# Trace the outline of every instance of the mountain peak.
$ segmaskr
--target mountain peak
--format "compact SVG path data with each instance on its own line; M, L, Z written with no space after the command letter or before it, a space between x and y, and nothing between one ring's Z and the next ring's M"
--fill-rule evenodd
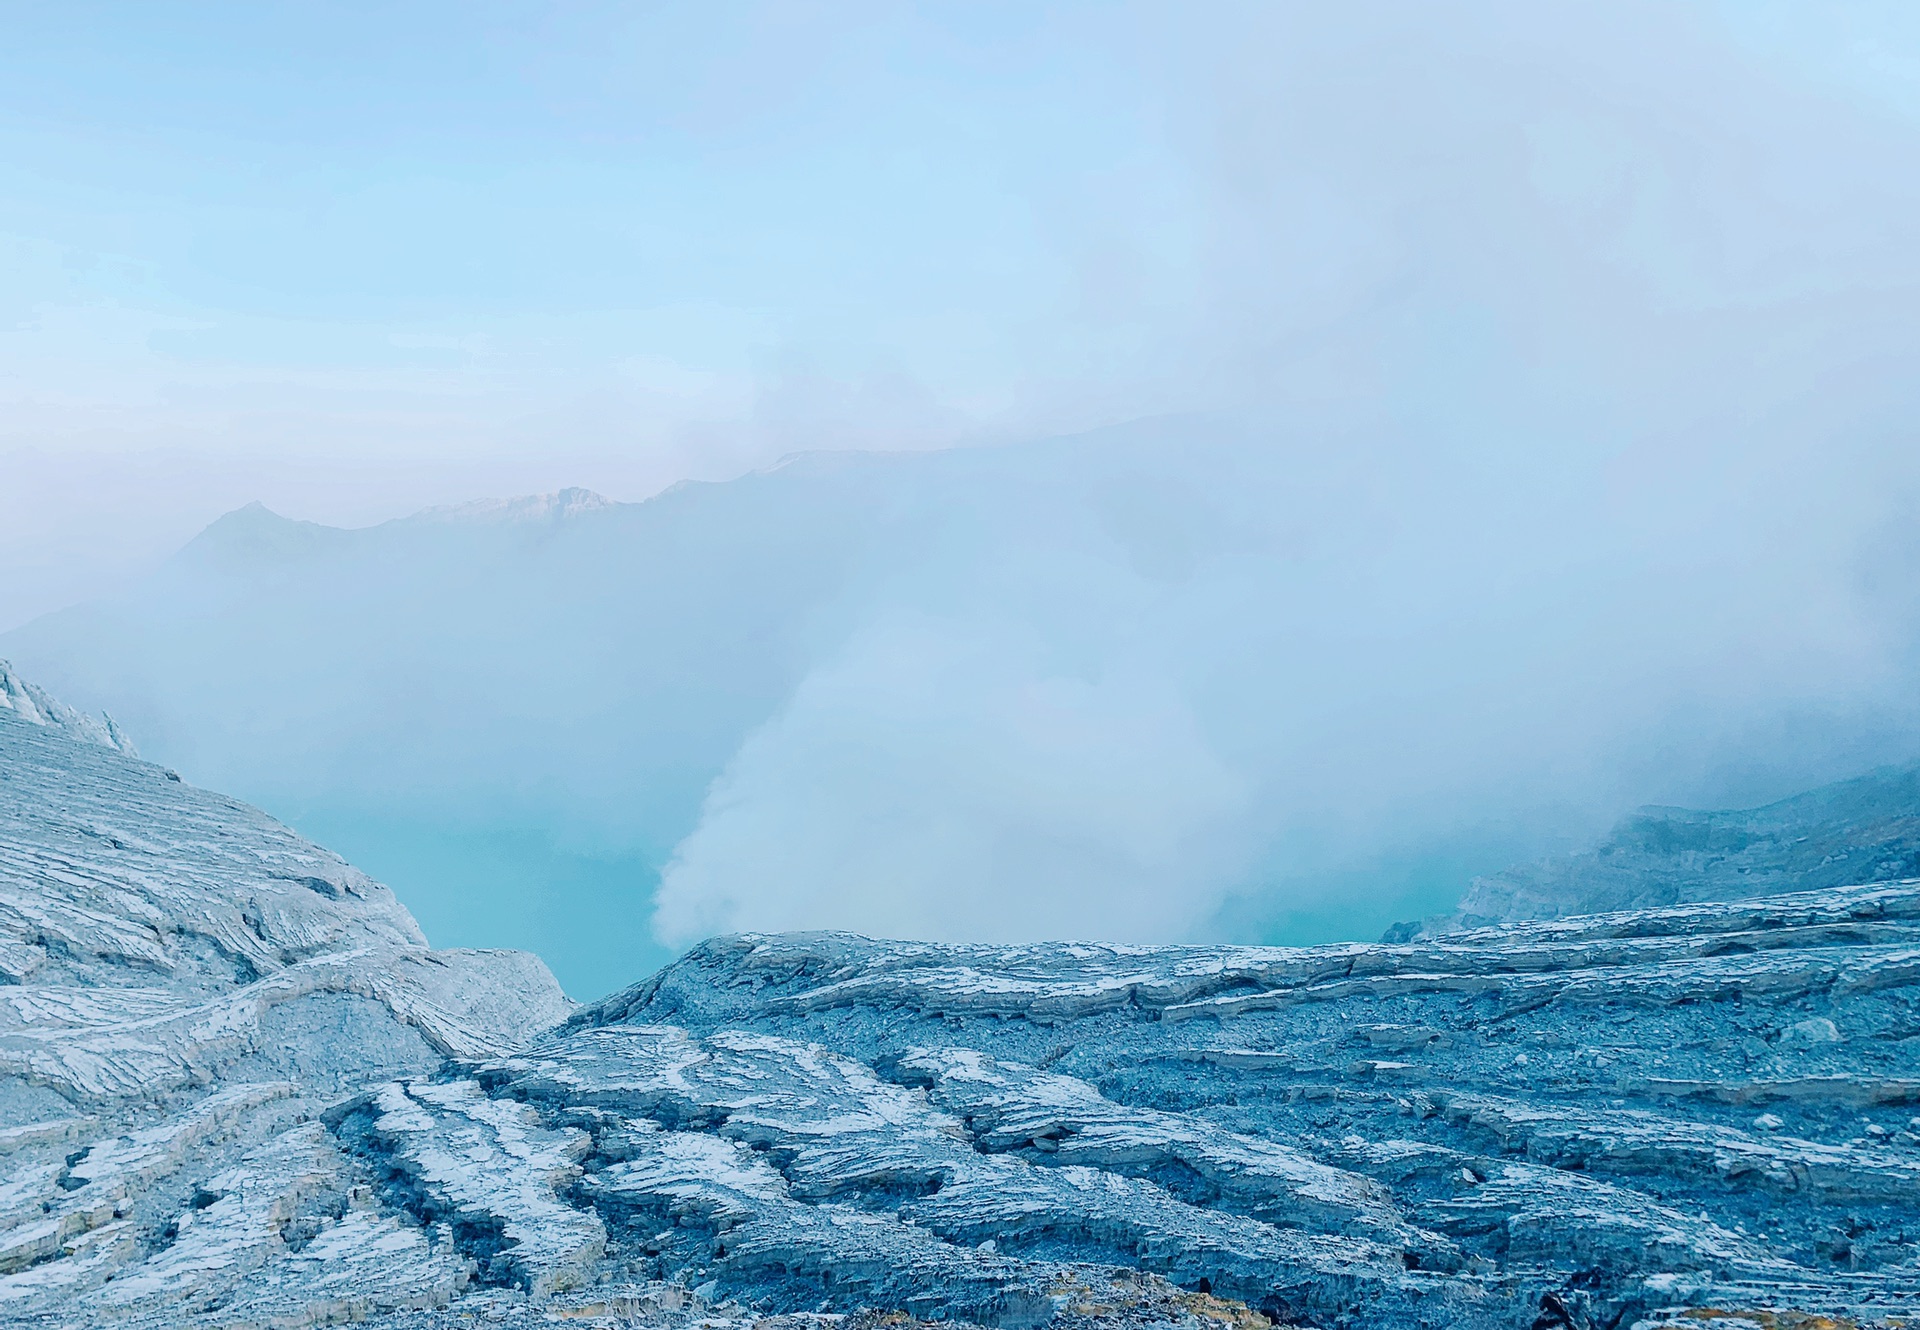
M225 569L247 569L267 563L291 563L334 544L346 534L341 529L282 516L256 500L218 517L180 551L183 556L205 560Z

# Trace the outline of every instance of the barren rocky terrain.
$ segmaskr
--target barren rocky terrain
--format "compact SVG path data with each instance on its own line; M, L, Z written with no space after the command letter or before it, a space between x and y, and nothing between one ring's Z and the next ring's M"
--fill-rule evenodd
M1740 1326L1892 1322L1920 1309L1920 881L1878 881L1521 922L1384 943L1310 947L950 946L817 934L717 937L632 989L579 1009L527 953L432 950L389 890L260 813L136 759L115 726L72 713L0 668L0 1315L7 1323L86 1326L443 1326L566 1320L648 1326L870 1327L938 1322L1006 1326Z

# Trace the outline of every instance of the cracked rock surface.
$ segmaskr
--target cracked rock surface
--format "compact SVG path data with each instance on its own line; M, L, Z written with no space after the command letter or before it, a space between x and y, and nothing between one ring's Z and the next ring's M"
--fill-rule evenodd
M825 934L714 938L646 982L584 1009L568 1004L538 960L513 952L433 952L388 890L259 813L136 760L107 731L60 723L50 700L0 713L0 1323L23 1325L277 1327L366 1322L391 1330L498 1324L856 1330L937 1322L1014 1327L1613 1327L1718 1324L1701 1307L1804 1325L1816 1313L1866 1324L1920 1314L1920 881L1885 882L1523 922L1385 944L1312 947L937 946Z
M433 952L391 891L257 811L138 760L114 727L70 712L0 666L0 994L0 1321L46 1325L309 1324L443 1306L472 1284L479 1266L445 1222L381 1203L388 1162L370 1162L328 1120L327 1109L383 1083L438 1076L450 1057L498 1056L573 1010L541 961L522 952ZM563 1205L552 1218L595 1222Z

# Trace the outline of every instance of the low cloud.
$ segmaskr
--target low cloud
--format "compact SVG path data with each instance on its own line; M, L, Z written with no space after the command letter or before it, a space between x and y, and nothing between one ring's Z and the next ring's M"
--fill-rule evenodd
M739 929L843 928L884 935L993 940L1096 935L1138 941L1188 934L1205 921L1217 881L1232 873L1249 790L1211 748L1179 691L1165 678L1121 657L1049 669L1045 660L1065 644L1037 637L1031 625L897 610L862 628L834 658L810 674L777 717L747 738L707 798L699 828L680 845L659 890L655 930L670 944Z

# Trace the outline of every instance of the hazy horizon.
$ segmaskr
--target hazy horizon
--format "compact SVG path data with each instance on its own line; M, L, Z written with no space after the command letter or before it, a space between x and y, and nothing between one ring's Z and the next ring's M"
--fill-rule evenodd
M1914 551L1881 542L1871 571L1854 541L1808 543L1736 509L1659 563L1627 558L1646 514L1591 509L1576 479L1497 486L1426 472L1379 481L1382 440L1354 434L1338 460L1256 425L1184 419L1002 447L914 453L817 453L728 482L678 487L644 504L486 505L349 530L238 509L126 593L0 635L0 654L76 704L110 709L148 755L274 812L391 883L442 944L534 946L578 995L618 986L708 932L824 927L914 937L1307 942L1376 936L1388 923L1449 908L1472 876L1583 843L1643 802L1719 807L1759 803L1920 754L1908 595ZM1532 528L1534 557L1515 565L1505 542ZM1794 578L1818 593L1779 598Z
M1677 450L1689 470L1728 466L1725 444L1686 436L1842 393L1857 397L1851 429L1885 428L1896 357L1909 345L1915 126L1920 27L1905 7L1491 5L1453 16L1393 3L1322 12L1222 4L1203 23L1162 5L809 8L769 2L718 16L697 6L540 8L204 5L187 14L76 5L19 16L0 60L0 475L0 627L102 592L251 499L304 519L356 526L438 504L581 485L633 501L684 478L727 478L804 448L932 446L1038 437L1190 410L1385 411L1421 426L1419 448L1445 453L1466 429L1607 435L1623 462Z
M481 873L496 905L530 882L563 914L619 897L628 946L666 946L705 928L839 923L937 933L1056 931L1092 915L1113 935L1238 937L1349 933L1516 848L1568 843L1643 800L1744 800L1920 753L1920 377L1920 16L1909 7L1696 4L1278 5L814 6L772 0L718 12L709 6L66 6L17 16L0 55L0 647L87 706L131 696L154 748L457 899L457 873ZM343 554L343 580L194 582L172 554L252 500L290 519L359 530L427 508L572 487L655 506L541 551L490 547L491 585L450 545ZM512 691L462 655L463 643L566 679L550 694L517 662ZM408 716L410 751L387 764L372 716ZM842 459L768 472L789 453Z

